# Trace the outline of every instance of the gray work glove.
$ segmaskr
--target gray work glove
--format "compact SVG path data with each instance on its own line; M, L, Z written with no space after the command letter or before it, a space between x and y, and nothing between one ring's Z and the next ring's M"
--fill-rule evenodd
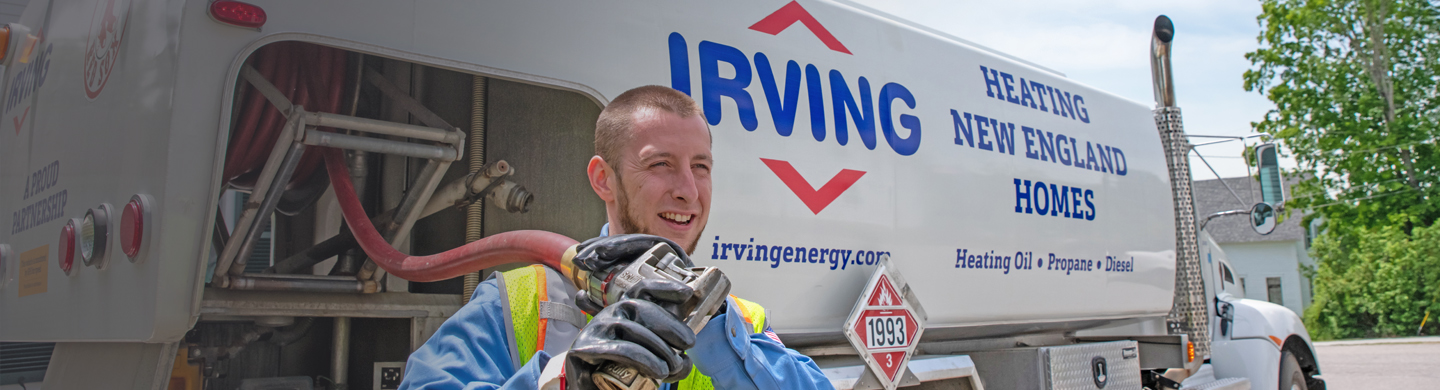
M568 390L592 390L597 388L590 375L604 362L611 361L637 369L641 375L667 382L675 382L685 378L691 370L692 362L683 351L694 346L696 337L693 331L677 318L675 307L693 294L693 290L682 283L669 280L646 280L624 293L624 299L599 311L581 331L571 347L566 360L565 373Z
M679 245L668 239L658 236L643 234L626 234L592 238L578 245L574 263L577 268L597 274L601 273L615 267L628 265L656 245L660 243L668 244L681 259L685 267L693 267L693 263ZM590 300L586 291L582 288L576 298L577 306L592 316L603 309Z
M663 237L645 234L624 234L598 237L587 240L579 244L574 261L577 267L595 273L607 270L617 265L628 264L657 244L666 242L685 262L687 267L693 265L682 247L669 239Z

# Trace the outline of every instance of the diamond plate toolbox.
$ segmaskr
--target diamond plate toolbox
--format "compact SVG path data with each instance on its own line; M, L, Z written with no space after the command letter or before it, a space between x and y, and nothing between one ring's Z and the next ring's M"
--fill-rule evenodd
M1053 390L1130 390L1141 389L1141 374L1137 341L1126 341L1092 343L1068 346L1044 347L1040 348L1040 355L1045 371L1046 389Z

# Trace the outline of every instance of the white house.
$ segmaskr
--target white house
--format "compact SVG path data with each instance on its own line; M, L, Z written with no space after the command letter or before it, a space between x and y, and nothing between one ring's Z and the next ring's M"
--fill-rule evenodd
M1308 256L1309 242L1306 229L1301 225L1302 213L1298 210L1290 210L1289 215L1268 235L1259 235L1248 225L1248 214L1220 217L1210 220L1205 228L1226 253L1244 289L1245 298L1268 301L1285 306L1299 314L1311 303L1312 291L1311 282L1300 270L1302 266L1314 269L1315 262ZM1260 183L1252 177L1193 181L1193 196L1196 206L1197 222L1202 222L1213 213L1230 210L1247 210L1255 203L1260 201ZM1284 182L1284 192L1288 194L1292 179Z

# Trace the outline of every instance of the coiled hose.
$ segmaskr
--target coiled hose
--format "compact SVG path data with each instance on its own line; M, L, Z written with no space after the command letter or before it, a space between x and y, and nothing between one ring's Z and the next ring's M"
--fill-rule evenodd
M303 182L314 170L322 157L345 220L363 250L379 267L396 276L410 281L427 282L450 279L483 269L511 263L543 264L559 271L561 257L568 248L576 244L576 240L553 232L528 230L499 233L438 254L426 256L409 256L390 246L373 226L358 198L341 150L325 147L309 147L292 177L291 185ZM250 63L293 102L309 111L339 112L345 77L345 51L301 42L280 42L258 49ZM279 135L286 116L268 103L261 94L248 87L241 99L241 109L227 149L224 173L225 184L242 188L251 186Z
M258 49L249 63L294 104L302 106L309 111L336 113L340 111L346 73L345 51L301 42L277 42ZM245 82L240 102L241 106L228 146L223 174L224 182L235 188L251 189L283 126L286 114L275 108L252 86ZM318 167L319 155L307 151L292 176L290 186L304 183Z

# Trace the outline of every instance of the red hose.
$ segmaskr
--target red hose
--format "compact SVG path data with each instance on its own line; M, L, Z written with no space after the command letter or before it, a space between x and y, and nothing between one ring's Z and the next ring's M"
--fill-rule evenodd
M264 78L268 80L294 104L302 106L308 111L338 113L341 108L347 74L346 53L342 50L300 42L277 42L258 49L249 62ZM285 116L273 106L249 84L245 82L235 125L227 151L223 177L225 183L242 188L252 187L285 122ZM321 160L315 153L305 153L292 176L290 186L305 182L316 169Z
M559 271L561 258L566 250L578 241L553 232L534 230L523 230L495 234L439 254L427 256L409 256L395 249L382 238L366 215L354 189L340 151L332 148L314 147L324 154L326 168L346 222L365 253L382 269L401 278L412 281L427 282L449 279L479 270L509 263L528 263L543 264Z
M387 272L407 280L425 282L449 279L485 268L516 262L542 264L558 270L562 254L577 242L569 237L546 231L517 231L497 234L442 253L428 256L409 256L393 248L378 233L359 202L341 153L336 149L311 147L303 156L289 184L303 183L315 169L322 155L345 219L366 254ZM345 51L301 42L278 42L261 48L252 56L251 65L295 104L303 106L307 111L339 113L347 79ZM276 109L257 91L247 83L226 155L224 178L226 183L240 187L251 187L276 142L285 120L284 114Z

